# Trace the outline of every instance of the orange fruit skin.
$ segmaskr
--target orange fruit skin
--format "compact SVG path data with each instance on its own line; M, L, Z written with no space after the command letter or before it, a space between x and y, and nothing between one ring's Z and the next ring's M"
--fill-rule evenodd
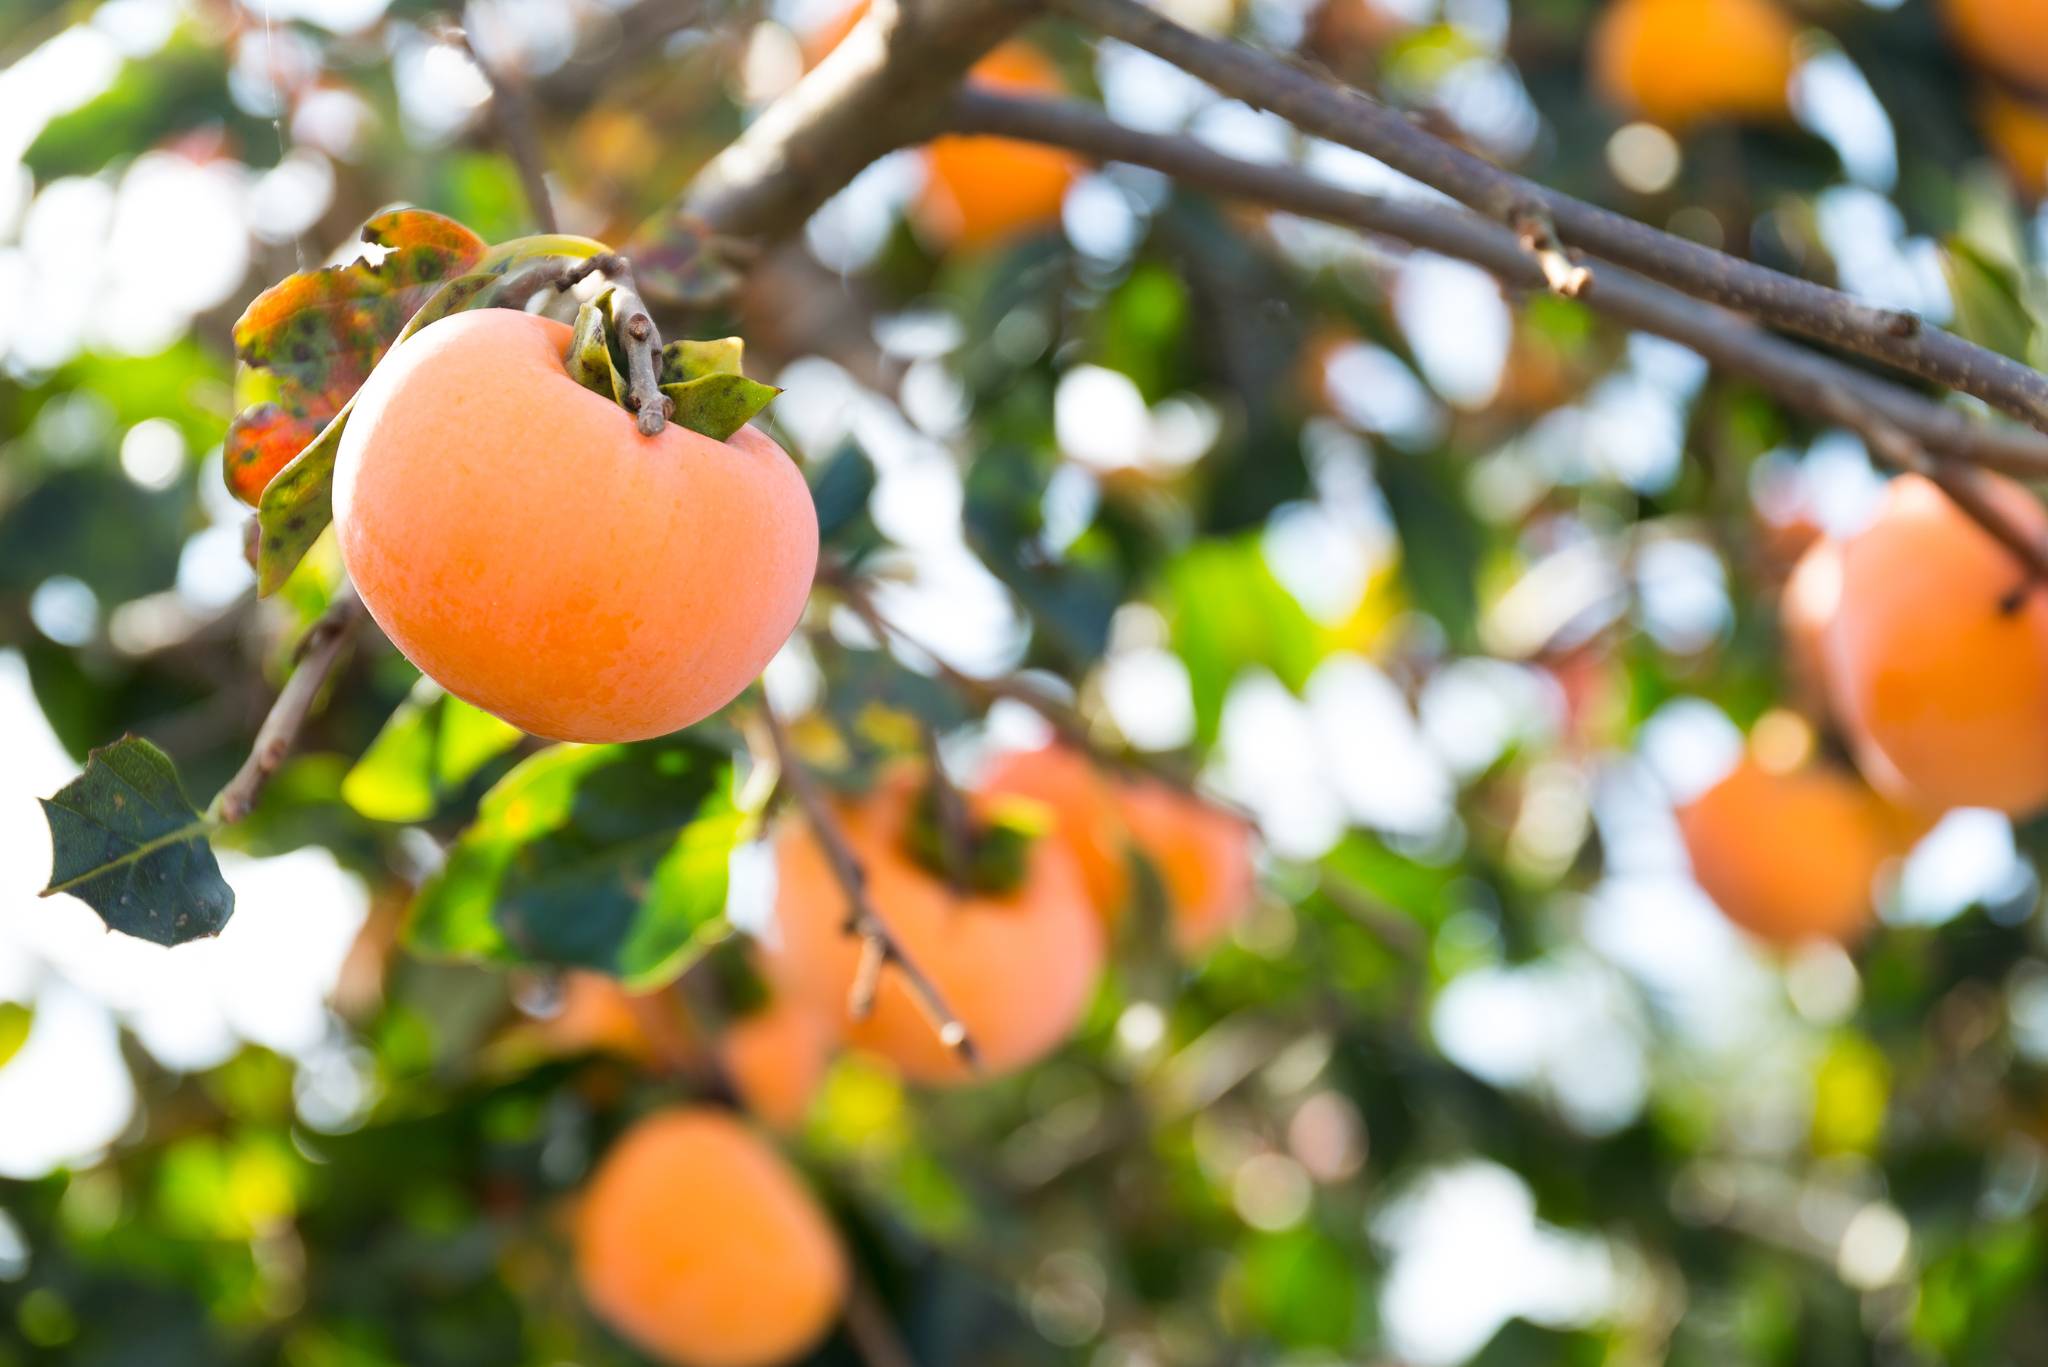
M2048 89L2048 9L2035 0L1946 0L1942 7L1943 16L1958 46L1969 58L2018 83Z
M360 391L336 461L333 516L344 562L369 611L400 651L451 692L536 735L570 741L626 741L666 734L697 721L727 703L758 674L794 628L806 599L817 556L817 522L805 481L783 450L751 426L720 443L672 424L655 438L642 437L623 408L576 383L563 366L571 331L562 323L509 310L483 309L438 320L389 354Z
M1839 544L1822 536L1811 543L1797 561L1781 589L1779 620L1785 654L1787 679L1803 710L1814 716L1825 715L1831 708L1825 637L1839 601L1842 563Z
M1125 906L1130 890L1130 870L1124 853L1130 840L1125 818L1108 782L1085 755L1066 745L1048 744L1035 750L1006 752L991 762L976 792L985 807L995 805L990 799L1025 798L1049 808L1054 821L1052 836L1066 846L1081 875L1090 903L1109 924Z
M1789 110L1788 87L1795 64L1796 26L1769 0L1611 0L1592 33L1590 61L1596 92L1615 107L1676 130L1715 119L1772 121L1784 117Z
M1118 797L1133 842L1158 870L1170 903L1175 944L1183 953L1195 953L1212 945L1253 906L1255 885L1249 825L1239 816L1154 780L1125 785Z
M865 870L871 902L905 951L931 980L967 1030L981 1061L980 1071L970 1069L943 1043L895 968L884 969L871 1015L844 1026L847 1043L888 1060L910 1081L931 1085L959 1085L1015 1072L1045 1057L1069 1037L1085 1010L1106 957L1102 931L1072 858L1056 839L1033 841L1019 888L1002 895L957 893L907 853L905 839L919 780L913 771L890 774L861 804L841 806L839 817L850 845ZM775 986L844 1023L861 945L844 931L846 896L805 824L791 820L778 835L777 939L767 958Z
M2016 559L1924 478L1906 475L1892 481L1875 522L1843 545L1841 595L1826 637L1827 668L1840 720L1858 754L1871 750L1931 809L1976 805L2024 815L2048 801L2048 594L2028 591L2008 612L2007 599L2027 578ZM2048 535L2048 514L2028 492L2006 480L1993 480L1990 495L2027 533Z
M795 1130L801 1123L825 1075L836 1042L830 1021L811 1004L780 998L751 1013L732 1020L717 1045L719 1065L748 1111L770 1127L784 1133Z
M926 149L926 186L915 208L915 220L928 239L947 248L974 250L998 244L1057 221L1068 189L1083 165L1074 154L1046 146L990 136L951 136L933 140ZM1000 91L1033 94L1058 94L1064 89L1056 69L1037 50L1015 40L994 50L970 71L968 80Z
M602 1319L649 1354L680 1367L766 1367L795 1359L821 1339L840 1312L849 1273L843 1249L827 1217L787 1163L738 1119L715 1108L695 1106L664 1109L634 1124L603 1158L585 1190L574 1227L575 1264L585 1299Z
M1747 756L1725 778L1676 813L1697 882L1732 922L1765 941L1787 945L1813 939L1852 940L1873 918L1873 885L1882 865L1898 848L1880 801L1847 774L1817 765L1777 775Z
M2048 195L2048 105L2020 99L1988 86L1982 93L1977 104L1978 119L1987 142L1997 152L2016 188L2027 198L2037 200Z

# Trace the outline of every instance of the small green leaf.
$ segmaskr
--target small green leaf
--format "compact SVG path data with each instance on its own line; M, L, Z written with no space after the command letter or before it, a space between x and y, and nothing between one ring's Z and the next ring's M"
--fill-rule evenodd
M223 879L207 839L212 824L184 797L173 761L149 741L130 736L90 754L84 774L42 803L52 836L53 869L43 896L65 891L87 902L113 930L171 946L220 932L232 913L235 895Z
M660 381L664 386L688 381L715 374L742 374L743 341L737 337L707 340L682 340L669 343L663 350Z
M574 965L599 969L640 987L669 981L721 931L728 857L752 831L754 817L735 808L731 754L687 735L626 746L556 746L518 765L483 798L476 822L458 839L443 870L422 890L409 919L407 941L422 953L466 959Z
M446 799L461 789L483 766L517 745L523 735L517 728L447 693L423 677L409 698L399 706L367 750L341 781L341 798L368 819L395 822L417 822L431 817Z
M0 1067L4 1067L22 1047L28 1038L33 1021L33 1012L30 1007L16 1003L0 1002Z
M566 364L569 374L580 384L603 397L617 401L626 386L611 352L606 298L602 297L582 303L577 315Z
M736 374L718 373L675 384L663 384L660 390L674 402L673 422L718 441L725 440L759 413L781 392L778 388L760 383Z
M354 403L353 393L315 438L263 486L259 505L258 592L265 595L276 592L331 520L332 475L340 439ZM555 258L582 260L609 249L597 240L561 234L543 234L513 240L488 250L470 272L446 281L418 307L392 343L393 348L429 324L457 312L494 305L499 288L517 267Z
M857 443L849 441L840 446L821 466L815 468L810 481L812 497L817 512L820 542L828 544L863 520L877 481L877 475L871 460Z

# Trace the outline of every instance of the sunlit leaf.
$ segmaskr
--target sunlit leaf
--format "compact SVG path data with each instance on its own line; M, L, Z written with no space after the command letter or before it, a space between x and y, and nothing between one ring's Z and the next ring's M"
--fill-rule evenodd
M676 384L663 384L660 390L674 402L673 421L679 425L722 442L761 412L782 391L737 374L709 374L700 378Z
M425 820L492 760L516 746L523 736L517 728L445 692L424 677L341 782L341 797L360 814L374 820L406 822Z
M148 741L130 737L93 752L82 775L42 803L53 841L53 868L44 895L65 891L89 903L112 930L171 946L219 933L232 913L235 897L221 875L207 838L211 824L184 796L172 760Z
M566 363L569 373L580 384L603 397L616 401L624 395L625 382L614 360L608 338L608 317L603 296L581 304L577 314Z
M27 1006L11 1002L0 1002L0 1067L4 1067L19 1051L26 1042L33 1023L33 1009Z

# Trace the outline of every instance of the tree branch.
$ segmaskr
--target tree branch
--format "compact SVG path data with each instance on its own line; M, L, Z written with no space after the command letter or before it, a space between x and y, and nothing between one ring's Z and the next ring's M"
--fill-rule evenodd
M878 0L840 44L792 89L768 106L742 134L706 166L669 210L695 212L723 235L775 240L799 229L810 214L872 162L887 153L930 136L948 93L977 61L1035 11L1037 0Z
M2048 430L2048 377L1900 311L1876 307L1836 290L1736 258L1536 184L1455 147L1364 96L1242 45L1202 37L1134 0L1054 0L1058 8L1100 33L1139 47L1256 107L1273 111L1308 132L1365 153L1488 216L1510 225L1533 205L1546 210L1562 241L1702 298L1741 310L1775 326L1850 350L1983 400L2043 430Z
M453 23L444 30L446 37L460 46L485 79L491 90L490 115L500 144L515 165L530 212L542 233L557 232L557 219L544 172L545 159L523 82L515 73L498 68L478 50L465 28Z
M263 788L283 762L305 724L324 685L337 666L352 633L366 613L352 586L344 586L320 618L309 628L299 645L297 664L262 723L246 761L213 800L208 814L221 823L232 824L248 816Z
M1311 218L1337 223L1472 262L1518 288L1546 288L1545 274L1509 230L1454 206L1411 199L1389 199L1335 187L1294 168L1240 161L1187 138L1146 133L1120 125L1085 103L964 90L952 100L949 125L955 131L994 134L1063 146L1099 158L1153 168L1195 188L1256 201ZM1603 266L1581 301L1630 327L1679 341L1730 373L1742 375L1788 403L1851 427L1841 413L1863 410L1909 435L1928 451L2027 479L2048 479L2048 439L2029 430L1994 426L1757 327L1748 321L1616 266Z
M903 949L868 897L865 874L823 792L795 750L776 712L764 700L761 711L785 784L803 812L806 822L847 898L846 932L861 937L862 955L849 996L849 1012L855 1020L870 1014L882 969L893 963L911 996L945 1045L971 1067L979 1067L973 1042L935 984Z

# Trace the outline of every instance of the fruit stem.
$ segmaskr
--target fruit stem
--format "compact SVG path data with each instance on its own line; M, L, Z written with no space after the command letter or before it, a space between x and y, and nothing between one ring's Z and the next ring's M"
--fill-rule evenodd
M627 389L625 406L636 415L636 425L644 437L659 435L673 411L673 403L660 389L663 343L658 330L636 287L629 264L619 257L617 269L606 271L614 286L612 310L622 348L627 358Z

